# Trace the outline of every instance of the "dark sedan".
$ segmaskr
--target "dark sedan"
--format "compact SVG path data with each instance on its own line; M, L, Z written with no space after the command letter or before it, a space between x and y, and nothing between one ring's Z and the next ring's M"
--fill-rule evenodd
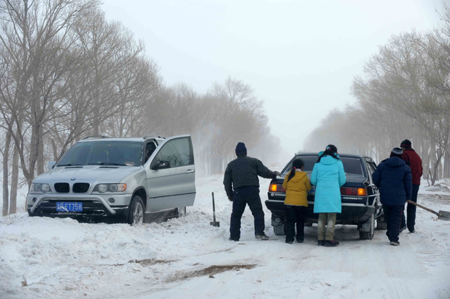
M371 158L357 155L343 154L339 156L342 160L347 179L345 184L341 188L342 213L338 214L336 224L357 225L361 239L372 239L374 233L374 229L386 229L386 223L382 211L382 207L379 197L379 191L372 181L372 173L376 170L376 165ZM269 187L268 198L265 203L267 207L272 213L272 223L275 234L280 235L286 234L284 229L286 220L284 204L285 191L282 187L284 177L288 174L292 167L293 159L300 158L305 162L304 171L310 176L318 157L317 153L301 153L294 156L284 168L280 176L272 180ZM313 213L314 205L314 187L308 195L308 213L305 225L317 223L318 218L318 214ZM375 228L375 221L378 223Z

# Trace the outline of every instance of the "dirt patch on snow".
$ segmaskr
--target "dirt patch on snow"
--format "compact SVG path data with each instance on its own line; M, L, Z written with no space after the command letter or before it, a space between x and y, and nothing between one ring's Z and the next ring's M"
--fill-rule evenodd
M148 259L144 259L142 260L130 260L129 263L137 263L142 265L143 266L148 266L156 264L162 264L174 262L173 260L166 260Z
M141 260L130 260L128 263L134 264L133 263L141 264L143 266L149 266L157 264L162 264L174 262L176 261L172 260L166 260L148 259L145 259ZM113 264L113 266L123 266L126 264L122 264L116 263L118 264Z
M176 274L172 277L166 280L169 282L173 282L186 279L203 276L209 276L210 278L214 278L214 275L225 272L230 271L238 271L242 269L252 269L256 267L256 264L244 264L242 265L215 265L199 270L187 272L181 272Z

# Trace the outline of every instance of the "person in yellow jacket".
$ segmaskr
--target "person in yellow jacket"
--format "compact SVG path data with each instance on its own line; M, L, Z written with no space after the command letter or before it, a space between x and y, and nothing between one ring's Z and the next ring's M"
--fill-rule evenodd
M304 240L304 224L307 212L308 203L307 200L307 195L311 188L310 180L307 176L306 172L303 172L304 162L302 159L294 159L292 169L286 176L283 183L283 187L286 191L286 195L284 203L286 208L287 218L286 243L292 244L295 236L298 243L302 243ZM295 222L297 225L297 232L295 235Z

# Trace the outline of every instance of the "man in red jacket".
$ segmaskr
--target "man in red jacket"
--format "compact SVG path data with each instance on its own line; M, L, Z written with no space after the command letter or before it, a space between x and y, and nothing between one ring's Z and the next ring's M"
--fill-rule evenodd
M417 203L417 196L420 185L420 179L423 173L422 161L418 154L412 149L410 140L406 139L402 141L400 146L403 152L402 154L402 158L411 169L412 175L412 195L411 200ZM407 208L407 220L405 226L405 216L402 212L402 219L401 224L400 231L402 231L407 227L410 232L414 234L415 230L416 206L412 204L408 203Z

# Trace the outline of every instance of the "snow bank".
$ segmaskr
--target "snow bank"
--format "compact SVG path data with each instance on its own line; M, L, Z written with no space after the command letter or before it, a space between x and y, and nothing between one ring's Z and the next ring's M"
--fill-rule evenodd
M268 241L258 241L254 239L252 216L248 208L243 216L241 241L237 243L228 241L231 206L223 191L222 176L213 176L197 180L197 194L195 206L189 208L186 217L170 220L161 224L146 224L134 227L123 224L88 224L69 219L58 219L30 217L25 213L0 218L0 298L246 298L450 298L450 222L438 221L434 215L421 209L417 211L417 234L402 233L400 237L401 247L389 246L385 231L377 231L372 241L360 241L355 226L337 226L336 237L342 244L335 248L318 247L316 239L317 227L306 227L304 244L285 244L283 236L275 236L270 225L270 212L266 210L266 232L272 239ZM435 210L450 210L450 196L421 188L419 202ZM215 193L218 228L210 226L212 219L211 192ZM261 180L261 196L264 201L269 180Z

